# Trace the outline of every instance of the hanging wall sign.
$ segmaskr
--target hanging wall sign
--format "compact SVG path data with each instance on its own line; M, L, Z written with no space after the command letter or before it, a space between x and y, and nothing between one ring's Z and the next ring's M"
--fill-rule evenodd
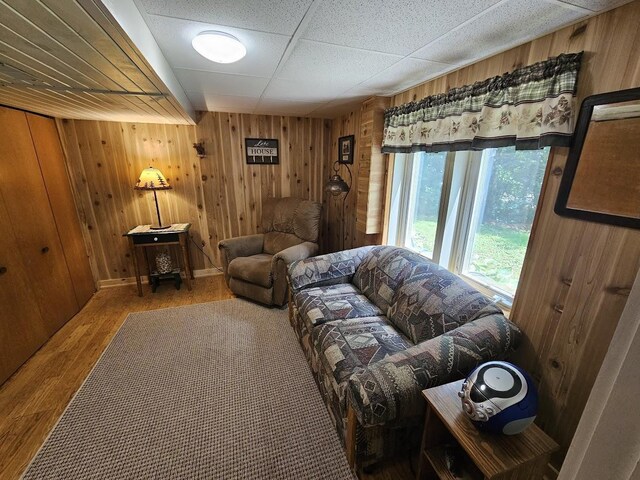
M279 164L279 154L278 139L265 139L245 138L246 164L261 164L268 165Z

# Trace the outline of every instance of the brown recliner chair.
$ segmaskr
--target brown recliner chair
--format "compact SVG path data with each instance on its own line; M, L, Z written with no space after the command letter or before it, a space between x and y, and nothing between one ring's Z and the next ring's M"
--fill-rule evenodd
M263 203L262 222L262 233L222 240L218 244L221 254L225 278L228 286L236 294L267 305L283 306L288 302L287 267L291 262L314 256L318 253L318 239L321 209L321 203L289 197L278 199L269 199Z

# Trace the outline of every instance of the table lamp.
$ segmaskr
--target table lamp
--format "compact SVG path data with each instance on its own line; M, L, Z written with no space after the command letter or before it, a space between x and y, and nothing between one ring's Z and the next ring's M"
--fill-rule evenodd
M143 170L134 188L138 190L153 190L158 220L158 226L152 226L151 229L158 230L169 228L170 225L163 226L161 220L156 190L167 190L172 188L160 170L153 167L148 167Z

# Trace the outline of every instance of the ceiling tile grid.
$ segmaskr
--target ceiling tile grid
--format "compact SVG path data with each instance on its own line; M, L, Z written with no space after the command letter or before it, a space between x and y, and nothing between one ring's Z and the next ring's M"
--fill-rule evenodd
M240 113L266 112L269 108L275 114L334 116L363 97L374 95L391 95L480 59L507 49L603 10L622 4L628 0L395 0L292 0L256 2L249 0L135 0L162 50L196 108L228 108L233 98L240 99L235 109ZM236 36L247 48L247 57L234 64L215 64L199 56L191 47L191 38L204 30L217 30Z
M320 4L302 38L333 44L405 56L500 1L496 0L417 0L356 1L334 0L324 0Z
M203 111L215 111L241 113L253 113L260 99L260 97L224 95L219 95L211 94L200 91L185 91L191 100L194 108Z
M269 82L269 78L241 75L235 75L176 68L174 70L178 79L185 91L195 92L200 91L206 92L213 95L247 95L248 92L262 92Z
M285 115L336 117L371 95L391 95L598 13L622 5L630 0L215 0L40 0L36 2L0 1L0 34L0 96L13 104L55 115L56 107L66 117L87 118L159 118L169 122L193 122L188 103L197 109ZM193 50L191 41L199 32L215 30L236 36L247 48L247 56L232 65L210 62ZM169 71L174 81L165 85L159 73ZM94 96L88 92L109 90L109 95ZM186 96L189 100L183 108L176 99ZM117 95L122 90L139 96Z
M145 19L150 29L167 60L173 68L182 68L230 74L249 75L263 77L271 77L279 62L291 37L284 35L254 31L238 28L155 15L146 15ZM203 57L194 50L191 43L193 38L198 34L205 31L221 31L232 35L242 42L247 50L247 55L239 61L231 64L223 64L210 61Z
M367 89L377 95L391 95L396 92L416 85L430 78L433 78L456 67L454 65L436 62L416 58L406 57L395 64L367 80L355 87L357 91L363 91Z
M140 10L150 14L159 15L240 28L287 35L291 36L313 2L313 0L279 0L275 1L229 0L135 0Z
M467 24L444 35L411 55L413 57L451 64L466 64L473 61L510 48L547 33L551 24L560 27L585 17L585 13L560 3L551 3L527 0L511 0L477 17Z

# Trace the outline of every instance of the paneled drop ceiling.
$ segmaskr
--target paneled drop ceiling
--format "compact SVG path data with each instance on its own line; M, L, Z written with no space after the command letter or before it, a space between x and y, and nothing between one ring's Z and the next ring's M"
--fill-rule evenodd
M0 103L63 118L178 123L194 123L196 110L275 114L332 118L350 109L369 96L394 94L415 85L623 3L627 0L203 0L0 0ZM248 56L234 64L217 64L204 59L191 48L191 40L197 33L208 30L227 32L244 42Z
M619 0L310 0L255 1L244 0L134 0L195 109L331 117L346 111L368 96L395 94L416 84L517 45L604 10L626 3ZM216 64L201 57L191 48L191 39L204 30L217 30L232 34L244 43L249 53L245 58L234 64Z

